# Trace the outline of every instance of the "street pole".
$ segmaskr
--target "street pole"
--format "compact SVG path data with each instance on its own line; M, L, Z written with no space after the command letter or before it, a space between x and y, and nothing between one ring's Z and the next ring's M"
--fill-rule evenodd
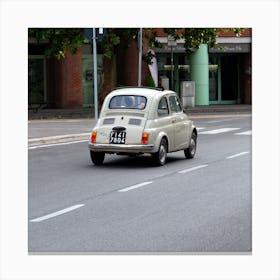
M139 28L138 39L139 56L138 65L138 87L142 86L141 85L142 75L141 71L142 73L142 28Z
M171 48L171 90L174 90L174 62L173 47L175 47L177 45L176 41L172 36L168 36L168 46L172 47Z
M171 90L174 90L174 71L173 67L174 63L173 54L173 47L171 44Z
M96 31L94 27L93 30L93 77L94 97L94 109L95 115L94 113L95 121L99 120L98 119L98 94L97 90L98 86L97 81L97 56L96 39Z

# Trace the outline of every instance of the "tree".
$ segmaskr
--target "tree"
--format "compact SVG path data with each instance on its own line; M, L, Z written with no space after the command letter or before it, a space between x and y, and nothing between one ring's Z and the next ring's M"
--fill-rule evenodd
M185 42L184 41L184 46L187 54L190 54L198 48L199 48L200 44L206 44L210 47L214 47L216 44L216 40L220 32L225 32L233 31L236 36L240 36L244 30L244 28L182 28L178 29L174 28L164 28L165 32L176 40L181 39L183 38Z
M102 44L104 49L103 70L104 75L103 75L101 92L100 97L100 104L108 92L112 90L112 81L116 80L114 73L110 73L114 76L108 75L109 69L113 69L114 65L113 65L116 52L117 49L126 50L130 45L133 40L138 40L138 28L122 28L118 29L107 29L109 32L104 36ZM221 31L226 32L231 30L239 37L243 30L244 29L240 28L220 29L222 28L165 28L164 30L167 35L172 37L176 40L180 39L184 39L185 43L184 44L187 54L190 54L197 49L200 45L202 43L208 44L209 47L213 47L216 43L216 39ZM143 31L146 42L151 49L163 47L157 40L157 32L151 28L144 28ZM142 58L145 63L150 64L154 55L150 52L148 52L143 54ZM111 84L111 86L107 87Z
M59 59L64 58L66 53L69 50L73 55L77 51L78 47L82 46L84 42L85 38L82 32L82 29L76 28L29 28L28 33L29 37L32 37L36 39L38 43L44 41L48 43L45 50L45 54L48 58L53 56Z
M115 58L117 50L126 50L130 45L133 40L138 40L138 28L107 28L106 33L102 40L101 45L103 49L103 67L101 88L99 98L100 104L102 103L104 98L112 89L116 80L115 71ZM53 56L59 59L64 58L67 51L70 50L71 53L75 53L78 47L83 45L85 38L81 28L30 28L28 31L30 37L35 37L37 41L47 40L48 44L45 51L46 56L50 57ZM228 29L214 28L165 28L164 30L167 35L172 37L176 40L181 39L185 40L184 46L188 55L198 48L201 43L207 44L212 48L216 43L216 39L221 31L233 31L238 37L243 32L243 28L232 28ZM161 47L160 43L157 40L157 32L150 28L144 28L144 37L150 48ZM153 56L151 53L143 53L143 61L150 65Z
M58 59L64 58L67 50L74 54L78 47L82 46L85 41L85 37L81 28L29 28L28 33L29 37L34 37L38 43L42 41L47 41L48 45L46 48L45 53L47 57L55 56ZM213 28L165 28L164 30L167 35L172 37L176 40L183 38L185 39L185 47L187 52L190 52L194 49L198 48L201 43L205 43L212 47L216 44L216 39L220 31L227 31L232 30L238 37L243 32L244 28L233 28L229 29ZM126 49L130 46L131 40L137 40L138 28L107 28L107 32L102 41L103 53L105 57L111 59L115 53L116 46L120 46L122 49ZM148 41L149 46L152 48L157 47L161 47L160 43L156 40L157 33L150 28L145 28L145 37ZM148 54L144 54L143 58L145 62L150 63L152 57Z

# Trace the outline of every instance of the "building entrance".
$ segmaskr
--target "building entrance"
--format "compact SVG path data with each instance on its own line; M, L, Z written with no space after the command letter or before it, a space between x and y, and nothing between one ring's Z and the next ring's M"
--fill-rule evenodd
M240 56L237 54L209 54L209 104L235 104L240 97ZM158 66L158 74L159 78L163 77L167 80L168 88L165 89L171 89L175 91L180 95L180 84L184 81L190 81L191 79L190 70L191 72L190 62L186 55L187 54L177 53L173 55L173 66L171 62L171 54L157 54Z
M164 85L168 85L166 89L170 89L175 91L176 92L180 95L180 86L181 82L186 81L190 81L190 64L188 59L186 55L181 53L180 54L176 53L174 54L173 55L173 64L170 62L172 62L171 58L171 54L160 54L157 56L158 64L158 77L161 78L165 79L167 81Z
M222 56L221 59L221 99L224 101L236 101L238 97L239 88L238 67L238 56L236 55L228 55L226 56Z
M232 54L222 55L214 54L210 54L209 57L209 100L210 104L235 104L240 97L240 70L239 72L240 62L239 55Z

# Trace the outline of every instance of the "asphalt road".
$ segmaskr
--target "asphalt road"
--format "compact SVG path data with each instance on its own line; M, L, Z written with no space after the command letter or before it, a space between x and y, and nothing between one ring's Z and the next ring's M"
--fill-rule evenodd
M106 156L103 166L92 166L86 142L43 146L29 148L29 199L28 203L29 207L29 245L29 252L49 252L138 253L182 253L235 252L250 253L252 249L251 238L252 225L251 216L251 117L247 115L212 116L195 118L199 133L197 153L195 159L185 160L183 152L169 153L167 164L162 167L154 167L148 155L135 158L112 155ZM84 123L86 129L89 124Z

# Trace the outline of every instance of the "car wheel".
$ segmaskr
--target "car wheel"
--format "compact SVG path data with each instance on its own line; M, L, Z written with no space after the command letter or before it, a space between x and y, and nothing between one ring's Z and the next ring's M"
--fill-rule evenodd
M161 166L163 166L165 164L167 156L167 142L165 138L164 137L161 141L158 152L152 154L153 159L156 165Z
M193 132L190 140L190 144L188 148L184 150L185 157L188 159L193 158L195 155L196 151L196 147L197 137L195 133Z
M105 153L103 152L96 152L90 151L90 154L92 162L96 165L102 165L105 157Z

